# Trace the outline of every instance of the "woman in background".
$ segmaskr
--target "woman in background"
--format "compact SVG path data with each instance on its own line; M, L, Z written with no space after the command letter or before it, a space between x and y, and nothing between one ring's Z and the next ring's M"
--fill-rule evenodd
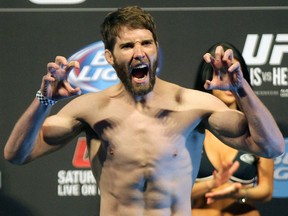
M268 201L272 198L273 186L273 178L274 162L272 159L268 159L252 155L232 148L224 144L206 129L201 162L198 175L192 191L192 216L233 216L237 215L248 216L258 216L261 214L254 205L253 202L264 202ZM200 66L195 85L195 89L208 92L212 94L221 100L232 109L238 109L235 97L230 91L226 91L216 90L208 91L203 88L205 80L212 80L212 67L203 61ZM226 43L217 43L207 51L213 54L217 46L221 45L225 50L232 49L234 54L234 59L240 63L244 78L250 83L249 73L245 62L241 54L232 44Z

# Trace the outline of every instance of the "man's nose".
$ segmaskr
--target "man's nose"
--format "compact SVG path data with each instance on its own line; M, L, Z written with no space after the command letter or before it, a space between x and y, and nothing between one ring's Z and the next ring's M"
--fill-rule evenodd
M137 44L136 46L135 44L134 51L134 58L140 60L138 59L143 59L145 56L145 54L141 45Z

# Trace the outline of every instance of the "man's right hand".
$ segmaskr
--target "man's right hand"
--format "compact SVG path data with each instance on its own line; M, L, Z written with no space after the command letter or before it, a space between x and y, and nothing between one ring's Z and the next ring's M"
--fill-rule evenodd
M78 69L80 68L79 62L75 61L68 62L66 58L62 56L58 56L55 58L55 62L49 62L47 65L47 74L43 77L41 87L41 91L44 96L48 98L56 101L62 98L66 98L67 97L81 94L81 91L79 87L73 88L69 82L68 81L68 76L70 72L73 68Z

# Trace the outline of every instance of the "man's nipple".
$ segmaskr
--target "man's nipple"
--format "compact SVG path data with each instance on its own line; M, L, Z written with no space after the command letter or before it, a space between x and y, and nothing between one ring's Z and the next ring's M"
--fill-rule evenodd
M113 148L109 148L109 152L108 150L109 154L110 155L114 155L114 152Z
M175 149L172 156L175 157L177 157L178 153L178 149Z

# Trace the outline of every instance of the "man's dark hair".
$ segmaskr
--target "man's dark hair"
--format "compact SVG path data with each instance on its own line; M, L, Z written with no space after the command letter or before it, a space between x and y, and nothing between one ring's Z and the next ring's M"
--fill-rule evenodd
M157 41L156 25L154 22L153 18L149 13L137 6L128 6L126 7L120 8L117 10L108 14L105 18L101 26L101 31L102 39L104 43L106 49L110 50L112 52L114 48L116 42L116 38L121 28L125 26L131 29L145 29L150 30L156 43Z

